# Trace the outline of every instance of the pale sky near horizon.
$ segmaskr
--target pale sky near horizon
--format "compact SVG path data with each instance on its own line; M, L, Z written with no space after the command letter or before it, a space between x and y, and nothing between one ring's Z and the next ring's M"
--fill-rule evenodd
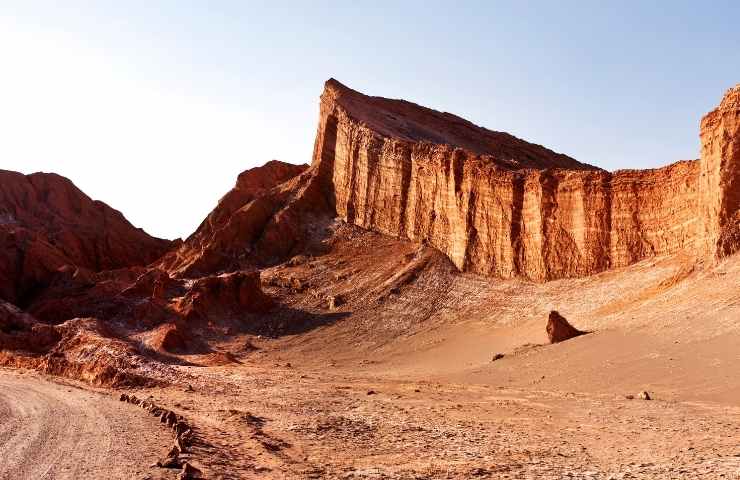
M718 103L726 89L740 82L740 3L733 1L695 2L420 2L374 2L358 7L351 2L145 1L0 1L0 168L24 172L53 171L69 178L86 193L122 211L131 222L160 237L188 236L234 183L238 173L274 158L294 163L310 163L318 111L318 95L329 76L365 93L405 99L461 116L490 129L504 131L609 170L654 167L699 156L698 126L701 116Z

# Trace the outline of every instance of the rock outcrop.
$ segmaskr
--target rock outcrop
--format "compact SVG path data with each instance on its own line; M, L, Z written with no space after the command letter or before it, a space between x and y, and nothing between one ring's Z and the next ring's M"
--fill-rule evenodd
M405 101L368 97L329 79L321 98L320 115L312 165L322 184L321 189L337 215L345 221L384 234L430 244L446 254L460 270L502 277L523 276L537 280L584 276L636 262L644 258L681 252L694 254L702 241L716 244L716 252L722 256L736 250L738 232L738 115L737 88L730 91L718 110L709 114L702 123L702 160L684 161L655 170L607 172L505 134L483 129L450 114L437 112Z
M61 267L68 265L96 271L148 264L160 257L174 244L170 241L157 239L134 227L117 211L102 202L92 200L67 179L55 174L38 173L27 175L9 171L0 171L0 299L22 305L54 276Z

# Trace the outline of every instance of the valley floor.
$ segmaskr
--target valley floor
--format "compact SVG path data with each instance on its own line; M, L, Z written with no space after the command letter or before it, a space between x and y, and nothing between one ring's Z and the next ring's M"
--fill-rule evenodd
M211 445L200 453L213 478L385 478L389 479L488 478L554 479L567 478L729 478L740 478L740 406L707 401L683 401L661 398L661 392L653 392L654 400L631 399L624 395L573 392L565 390L543 390L536 384L529 388L512 388L505 385L454 383L442 380L399 380L362 372L362 367L335 365L316 370L266 360L206 369L181 367L182 381L194 387L137 391L138 396L153 395L158 403L174 405L177 412L191 418Z
M274 335L245 331L221 333L217 322L198 334L205 350L161 357L148 372L171 385L126 390L182 415L196 430L198 441L192 452L193 460L210 479L459 479L480 478L503 479L740 479L740 255L709 268L681 258L656 258L589 277L538 284L517 279L501 280L457 273L438 251L339 225L319 254L298 258L262 271L262 288L280 303L266 318L277 329ZM153 454L137 443L130 453L142 467L132 476L112 468L107 478L172 478L178 473L149 466L151 457L161 458L168 446ZM545 324L549 310L558 310L576 327L591 333L557 344L546 344ZM67 428L90 421L86 414L72 408ZM134 408L151 433L164 429ZM91 468L97 468L97 450L92 450ZM638 398L646 390L653 400ZM121 391L99 390L116 396Z

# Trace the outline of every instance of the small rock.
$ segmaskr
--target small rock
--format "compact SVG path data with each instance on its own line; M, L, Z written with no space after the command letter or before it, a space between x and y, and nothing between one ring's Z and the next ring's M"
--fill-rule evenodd
M120 396L119 400L122 402L128 402L129 398L127 394L123 393Z
M330 310L334 310L338 307L344 304L344 299L339 295L335 295L331 296L327 296L327 308Z
M551 344L557 343L588 333L575 328L561 315L556 311L551 311L549 315L546 327L546 333Z
M169 451L164 460L157 462L156 466L163 468L180 468L183 462L179 458L180 450L175 446Z
M367 395L373 395L377 394L377 392L373 390L369 390L367 393Z
M162 410L161 413L160 418L160 422L163 423L167 423L167 419L170 413L172 413L167 410Z
M177 435L181 435L179 434L183 433L189 429L188 425L184 422L182 421L178 421L178 422L174 424L173 428L176 434Z
M194 467L188 462L184 462L182 465L182 470L178 478L181 480L190 480L200 478L202 472L198 469Z
M643 400L653 400L647 391L643 391L639 393L639 398Z
M503 358L504 358L505 355L502 353L496 353L493 357L491 361L494 362Z

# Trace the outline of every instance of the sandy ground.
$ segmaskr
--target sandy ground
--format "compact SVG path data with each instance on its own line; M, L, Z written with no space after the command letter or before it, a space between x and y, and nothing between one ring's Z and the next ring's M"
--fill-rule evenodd
M195 389L176 388L137 391L137 395L153 395L163 404L177 405L176 410L192 419L212 447L201 452L201 461L209 465L210 478L371 478L394 479L497 478L536 479L585 478L595 479L660 478L740 478L740 406L709 402L667 400L654 392L655 400L628 399L625 395L603 394L424 380L395 380L382 376L361 374L361 369L335 366L321 371L254 362L217 368L182 367L182 374Z
M543 284L452 274L433 258L421 269L414 269L425 258L411 248L374 241L354 251L344 248L299 267L279 267L268 274L299 278L309 293L273 291L296 309L313 311L322 321L306 330L276 338L235 338L215 347L237 360L225 366L212 366L207 356L187 356L192 366L179 366L172 388L140 391L190 417L211 447L201 452L211 478L552 479L573 478L606 479L739 479L740 471L740 285L740 256L711 269L692 269L680 258L652 260L584 279L556 281ZM546 345L545 322L550 309L558 309L579 328L593 332L557 345ZM320 302L327 295L339 295L348 300L346 307L326 315ZM647 389L653 400L629 399ZM503 359L491 361L495 353L504 353Z
M114 479L177 478L173 472L152 472L151 466L171 443L171 436L140 409L115 401L112 396L79 388L71 383L60 383L32 373L0 369L0 480L61 479Z
M183 415L195 429L198 440L191 457L210 479L565 479L740 479L740 274L740 255L712 267L696 266L682 258L658 258L590 277L537 284L518 279L504 280L454 273L446 259L423 247L353 230L334 237L338 245L320 255L263 271L265 290L281 303L271 317L274 333L203 334L210 352L173 357L165 372L171 386L128 391ZM134 432L157 432L158 427L138 409L71 388L51 384L41 394L38 427L22 422L23 391L8 399L7 388L0 389L0 415L20 433L22 452L0 436L0 453L11 460L12 478L37 478L21 469L50 464L40 451L60 458L53 478L155 478L172 473L146 467L167 450L169 433L158 446L155 434L135 436ZM553 345L546 345L545 322L550 309L558 310L578 328L592 333ZM53 411L61 400L71 403L69 418L58 418ZM327 307L326 298L342 298L340 308ZM16 379L11 385L29 389L28 380ZM637 398L644 389L653 400ZM64 465L77 473L65 476Z

